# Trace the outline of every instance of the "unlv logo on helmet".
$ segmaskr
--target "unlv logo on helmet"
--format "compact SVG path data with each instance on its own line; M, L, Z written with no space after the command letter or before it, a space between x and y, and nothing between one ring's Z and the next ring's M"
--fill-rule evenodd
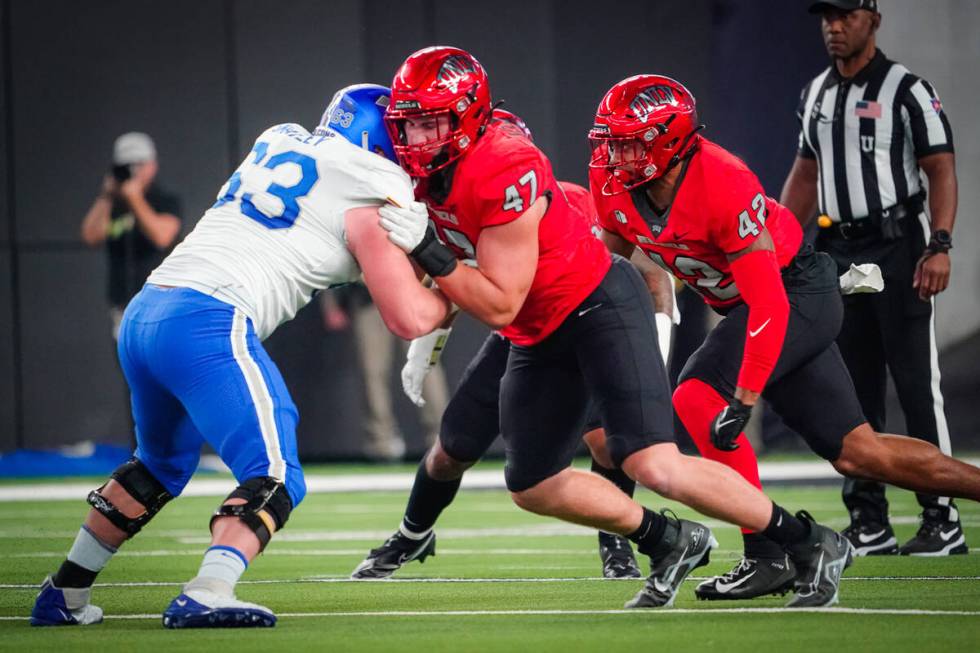
M436 79L446 85L453 93L457 92L459 82L469 74L477 71L471 61L465 58L453 55L449 57L444 61L437 74Z
M636 118L645 123L650 113L660 106L667 104L676 105L677 101L674 91L670 86L660 85L656 85L644 89L639 92L629 105Z

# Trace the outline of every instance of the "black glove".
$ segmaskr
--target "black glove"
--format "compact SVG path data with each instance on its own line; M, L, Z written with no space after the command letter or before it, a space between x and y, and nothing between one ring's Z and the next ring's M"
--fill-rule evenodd
M712 422L710 429L710 435L712 443L719 450L729 452L736 450L739 446L735 441L751 417L752 406L745 405L737 399L732 399L728 406L721 410Z

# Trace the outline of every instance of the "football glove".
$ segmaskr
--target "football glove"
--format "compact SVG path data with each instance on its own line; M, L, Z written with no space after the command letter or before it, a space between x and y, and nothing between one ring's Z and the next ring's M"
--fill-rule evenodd
M713 445L719 450L729 452L734 451L740 446L735 441L751 417L752 406L745 405L737 399L732 399L728 406L721 410L712 422L710 429L710 437Z
M378 209L381 217L380 224L388 233L389 240L410 255L422 242L425 237L428 226L428 211L425 204L417 201L412 201L407 208L391 204L385 204Z
M406 395L416 406L421 407L425 405L425 401L422 397L423 383L430 370L437 364L449 335L451 331L451 328L438 328L426 335L413 340L409 346L406 362L401 371L401 378L403 390Z

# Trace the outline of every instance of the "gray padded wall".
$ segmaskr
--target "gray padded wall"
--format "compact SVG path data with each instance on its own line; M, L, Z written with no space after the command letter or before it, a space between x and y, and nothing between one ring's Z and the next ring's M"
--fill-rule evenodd
M87 251L78 240L79 223L96 193L116 135L131 129L145 130L156 138L161 161L160 182L182 195L184 216L190 224L203 211L226 176L226 159L223 41L220 2L179 1L145 6L134 12L132 3L14 2L12 14L16 133L17 228L20 246L19 284L22 301L24 423L26 440L30 446L46 446L91 438L125 442L130 438L124 387L118 372L106 314L104 251ZM62 17L53 28L50 16Z
M11 256L9 248L5 245L0 245L0 452L7 451L17 446L15 427L14 345L12 331L13 323L11 319Z
M710 43L711 1L695 0L683 3L654 3L643 0L623 0L616 4L616 15L629 16L630 20L617 22L614 29L596 14L595 3L584 0L560 2L561 10L553 14L557 25L556 49L562 63L554 69L557 92L557 110L551 118L561 139L557 146L559 155L552 155L558 177L581 184L587 184L587 167L590 151L586 136L601 98L612 85L629 76L641 73L657 73L675 77L689 87L696 96L703 111L710 113L708 54ZM596 21L603 21L600 28L596 29Z

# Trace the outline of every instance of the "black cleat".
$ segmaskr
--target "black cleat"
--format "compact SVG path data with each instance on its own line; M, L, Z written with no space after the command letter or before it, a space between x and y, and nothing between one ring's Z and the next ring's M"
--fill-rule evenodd
M829 528L816 523L808 513L801 511L796 516L810 525L810 535L800 543L787 548L788 552L797 569L797 575L795 583L795 596L787 603L787 607L823 607L838 603L839 583L844 570L851 564L853 557L853 546L848 539Z
M922 523L916 535L902 546L899 551L900 555L937 557L962 554L968 554L968 547L965 540L965 536L959 520L953 521L944 518L940 510L929 508L924 511Z
M744 600L772 594L783 595L794 588L796 575L795 568L788 556L780 559L742 558L732 570L723 575L714 577L704 581L696 587L695 594L699 600Z
M891 525L867 522L853 522L840 533L854 546L854 556L894 555L898 553L897 539Z
M708 564L711 549L718 545L709 528L701 524L688 520L668 518L678 530L672 549L658 560L651 559L651 573L642 589L629 601L625 604L625 608L641 608L668 607L672 605L683 580L696 568Z
M355 569L351 575L351 579L381 579L388 578L405 563L415 560L422 562L430 555L435 555L435 544L436 538L434 530L420 540L408 538L398 530L379 547L371 550L368 556Z
M603 577L613 579L642 578L642 573L637 563L629 540L624 537L614 534L600 532L598 536L599 544L599 553L602 564Z

